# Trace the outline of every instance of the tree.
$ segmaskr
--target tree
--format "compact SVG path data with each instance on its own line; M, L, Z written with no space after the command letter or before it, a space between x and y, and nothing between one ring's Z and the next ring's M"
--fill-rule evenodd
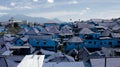
M1 22L0 21L0 26L2 26Z
M13 24L15 28L18 28L19 27L18 23L15 23Z

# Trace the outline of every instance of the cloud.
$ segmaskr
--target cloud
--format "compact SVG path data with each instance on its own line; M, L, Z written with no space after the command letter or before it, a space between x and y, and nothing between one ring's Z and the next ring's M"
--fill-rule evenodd
M21 10L28 9L32 9L32 7L30 6L18 6L14 7L14 9Z
M23 9L32 9L32 7L28 6L24 6L19 8Z
M54 3L54 0L47 0L49 4L50 3Z
M2 16L7 14L9 13L0 12L0 16Z
M74 0L69 2L67 3L69 4L78 4L78 1Z
M40 17L53 18L62 16L71 15L78 14L78 12L73 12L61 11L57 11L59 12L56 11L54 12L47 12L35 13L30 13L26 15L34 17Z
M17 4L15 2L11 2L10 4L11 6L15 6Z
M10 8L5 6L0 5L0 10L10 10Z
M79 14L82 15L86 14L86 13L91 9L87 7L87 8L82 10Z
M90 10L89 6L88 8L87 6L86 10Z
M38 2L38 0L31 0L34 2Z
M87 7L87 8L84 9L80 11L60 11L48 12L44 12L32 13L26 14L29 16L36 17L40 17L53 18L65 16L68 16L77 15L81 16L87 13L87 12L91 9Z

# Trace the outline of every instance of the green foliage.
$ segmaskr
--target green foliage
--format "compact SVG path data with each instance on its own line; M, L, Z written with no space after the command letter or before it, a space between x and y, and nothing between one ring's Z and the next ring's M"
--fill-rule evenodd
M15 28L19 27L18 23L13 23L13 24Z
M16 34L20 29L19 24L17 23L14 23L10 24L7 28L9 33Z

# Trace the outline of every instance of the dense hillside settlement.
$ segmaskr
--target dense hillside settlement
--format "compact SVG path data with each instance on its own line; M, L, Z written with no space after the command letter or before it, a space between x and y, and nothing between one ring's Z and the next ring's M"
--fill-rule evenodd
M26 21L20 21L11 19L6 22L1 22L0 25L0 67L30 67L30 66L33 67L120 67L120 18L116 18L118 19L93 19L85 21L77 21L65 22L57 23L53 22L41 23L33 23ZM41 57L43 60L43 61L40 59ZM29 65L29 66L25 66L25 65ZM29 60L30 58L31 60L31 61ZM42 64L40 63L43 62Z

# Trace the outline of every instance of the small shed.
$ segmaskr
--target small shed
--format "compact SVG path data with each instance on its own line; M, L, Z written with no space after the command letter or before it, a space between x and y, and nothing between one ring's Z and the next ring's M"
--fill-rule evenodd
M76 36L74 36L71 38L67 41L66 40L65 50L67 51L71 51L69 50L75 49L80 50L78 49L82 48L83 44L82 45L83 41L80 37Z

